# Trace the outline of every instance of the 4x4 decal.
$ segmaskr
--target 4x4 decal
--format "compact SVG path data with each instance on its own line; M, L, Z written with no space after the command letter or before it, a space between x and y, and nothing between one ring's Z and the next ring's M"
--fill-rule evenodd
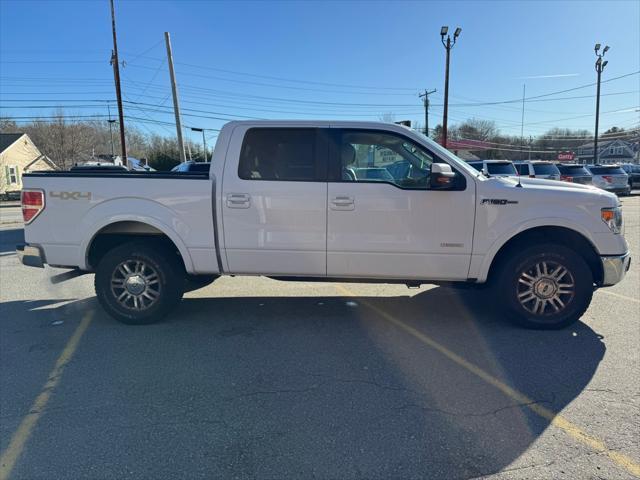
M51 191L49 193L50 197L54 198L58 198L61 200L78 200L85 199L89 201L91 200L91 192L66 191L62 191L58 192Z

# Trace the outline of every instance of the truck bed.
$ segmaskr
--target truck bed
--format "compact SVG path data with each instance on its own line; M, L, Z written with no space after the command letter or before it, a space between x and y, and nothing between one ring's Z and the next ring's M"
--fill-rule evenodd
M214 273L219 271L215 245L214 223L212 209L213 182L208 173L148 172L34 172L23 176L24 189L42 189L46 195L45 209L26 228L25 241L30 244L41 245L47 253L47 264L91 270L95 268L85 253L95 237L103 233L136 232L141 229L143 234L164 234L175 244L183 258L188 273Z

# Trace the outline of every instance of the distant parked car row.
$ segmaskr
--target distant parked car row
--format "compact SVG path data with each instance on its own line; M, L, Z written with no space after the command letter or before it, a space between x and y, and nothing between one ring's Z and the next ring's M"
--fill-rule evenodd
M512 162L508 160L478 160L468 162L469 165L488 176L499 177L525 176L532 178L550 179L595 186L602 189L621 195L629 194L632 188L640 186L640 165L629 164L617 165L588 165L565 163L557 163L537 160L531 161Z

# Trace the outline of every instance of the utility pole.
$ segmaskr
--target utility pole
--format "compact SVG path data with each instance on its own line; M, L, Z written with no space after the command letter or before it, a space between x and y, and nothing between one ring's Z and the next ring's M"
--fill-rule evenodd
M457 27L454 33L453 43L449 34L447 36L448 26L442 26L440 34L442 43L446 50L446 58L445 81L444 103L443 124L442 133L443 137L442 142L442 147L447 148L447 132L448 110L448 100L449 78L450 52L457 40L457 39L461 32L461 28ZM446 35L446 41L444 40Z
M598 164L598 139L599 117L600 96L601 78L601 74L608 62L602 60L604 56L609 49L609 46L605 46L601 54L599 52L601 44L597 43L594 48L597 59L595 63L595 67L597 74L597 83L596 106L595 131L594 142L593 164Z
M186 156L183 138L178 96L177 88L174 69L172 51L169 32L164 32L165 38L170 76L172 88L174 110L177 132L177 137L181 160L181 162L186 162Z
M204 151L204 160L206 163L207 159L207 150L205 134L205 129L203 128L198 128L192 127L191 130L197 132L202 132L203 145Z
M425 127L424 132L425 136L429 137L429 118L428 114L429 108L429 95L436 92L436 88L430 91L428 91L425 89L424 93L419 94L419 98L423 98L423 100L425 111Z
M112 21L113 47L111 62L113 66L118 110L121 148L121 153L123 164L128 167L128 160L125 135L124 117L123 110L119 69L119 62L117 45L114 0L110 0L111 15Z

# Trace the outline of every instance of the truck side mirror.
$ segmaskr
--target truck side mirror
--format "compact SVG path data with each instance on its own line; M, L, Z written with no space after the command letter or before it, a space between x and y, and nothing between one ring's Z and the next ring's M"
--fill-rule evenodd
M430 185L430 189L435 190L449 190L454 187L456 174L453 171L450 165L442 163L433 163L431 166Z

